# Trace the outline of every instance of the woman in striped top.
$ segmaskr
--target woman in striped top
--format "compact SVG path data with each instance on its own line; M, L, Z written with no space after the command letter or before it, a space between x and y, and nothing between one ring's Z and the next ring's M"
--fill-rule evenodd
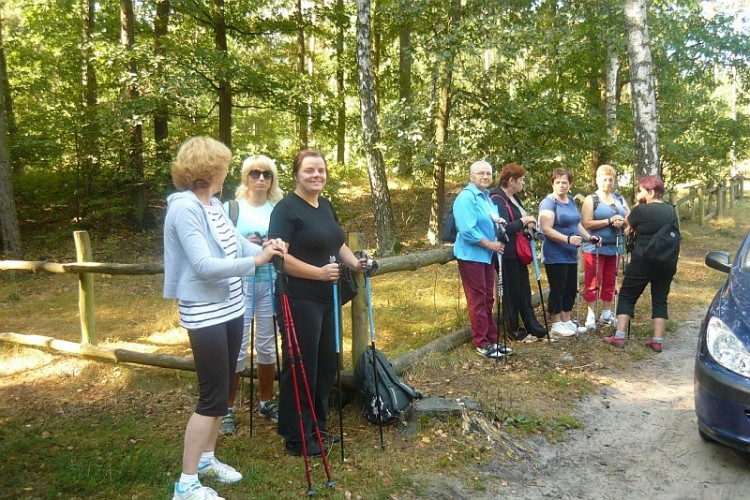
M256 267L268 263L273 256L282 254L286 245L280 240L270 240L262 247L249 242L232 225L220 202L213 194L221 190L231 158L231 151L220 142L207 137L194 137L182 144L172 166L173 182L179 191L169 197L164 229L164 298L177 298L181 326L187 330L195 362L200 394L197 408L190 418L185 431L182 474L175 486L173 499L220 498L214 490L201 485L198 477L210 477L222 483L234 483L242 480L242 475L233 468L219 461L214 454L221 419L226 413L228 398L243 335L244 301L241 276L253 276Z

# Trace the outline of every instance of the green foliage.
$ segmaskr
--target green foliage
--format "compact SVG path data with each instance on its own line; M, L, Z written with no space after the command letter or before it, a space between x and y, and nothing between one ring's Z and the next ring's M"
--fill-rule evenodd
M310 102L311 144L330 156L336 148L339 104L345 103L347 165L335 166L328 193L335 202L338 181L365 177L355 52L354 2L344 2L344 13L337 13L335 3L317 4L302 14L309 68L298 66L298 21L287 2L246 0L225 3L228 52L217 51L214 34L215 4L190 0L175 0L161 54L154 54L154 2L136 2L136 44L131 54L121 47L119 3L109 0L98 4L91 42L83 40L82 3L9 0L3 6L3 38L16 128L9 139L14 165L19 165L16 194L28 195L32 181L21 178L32 173L56 178L47 195L30 194L43 204L53 199L66 210L65 218L95 221L118 216L117 209L103 213L99 199L125 191L133 179L127 166L131 127L142 126L144 139L144 179L152 197L162 197L171 190L168 159L186 137L199 134L218 136L217 90L222 80L231 82L234 162L224 193L232 192L241 159L258 152L278 160L286 192L292 187L288 166L300 144L299 109ZM498 167L512 160L527 166L527 194L535 199L547 192L549 171L556 166L569 167L580 181L575 189L590 190L594 155L629 173L633 156L626 41L620 1L576 2L491 1L461 2L388 0L374 4L374 57L383 153L389 177L403 176L430 183L438 156L447 164L449 177L463 171L472 160L485 157ZM660 120L659 137L664 174L669 184L726 176L732 147L739 161L748 157L750 130L747 83L750 79L750 38L744 25L735 33L731 11L710 15L700 0L649 2L649 24ZM610 141L603 115L602 91L608 51L620 58L616 142ZM449 75L451 106L445 144L437 144L435 128L440 91ZM402 100L399 35L410 32L411 96ZM169 137L163 144L155 143L153 117L160 110L168 113ZM87 105L83 70L87 61L96 73L96 104ZM739 74L735 117L731 105L732 65ZM344 26L344 54L336 58L338 26ZM344 71L345 94L337 95L336 71ZM125 88L135 83L140 95L128 98ZM133 75L123 69L129 59L139 68Z

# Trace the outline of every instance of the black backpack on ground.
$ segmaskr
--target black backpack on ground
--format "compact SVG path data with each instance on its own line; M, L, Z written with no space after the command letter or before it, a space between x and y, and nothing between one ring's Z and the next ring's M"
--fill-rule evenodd
M358 359L354 372L354 379L355 385L359 390L362 397L362 413L370 423L376 424L383 423L387 424L395 422L413 399L422 399L422 394L401 380L384 354L375 349L375 358L377 366L377 376L379 403L376 396L375 381L375 373L373 367L373 348L368 346Z

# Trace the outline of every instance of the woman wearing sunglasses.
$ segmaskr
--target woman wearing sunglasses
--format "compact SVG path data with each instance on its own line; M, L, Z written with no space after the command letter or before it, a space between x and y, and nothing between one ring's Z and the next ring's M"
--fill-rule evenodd
M272 285L275 275L272 264L256 267L255 277L244 277L243 284L245 299L244 334L228 403L228 412L222 421L221 434L235 434L234 405L240 379L240 372L244 370L247 356L251 322L255 319L255 335L256 365L258 377L260 397L259 410L260 415L273 421L278 421L278 405L272 401L274 393L273 386L275 377L276 347L273 320ZM284 196L278 185L277 169L272 159L262 155L255 155L247 158L243 163L241 173L241 182L236 191L236 198L238 210L235 224L240 233L252 242L261 245L267 238L270 215L274 206ZM224 206L231 215L228 202Z

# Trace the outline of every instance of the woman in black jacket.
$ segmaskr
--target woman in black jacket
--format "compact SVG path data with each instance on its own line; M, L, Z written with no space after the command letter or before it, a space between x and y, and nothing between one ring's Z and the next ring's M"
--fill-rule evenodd
M502 255L503 281L503 303L512 339L527 342L533 342L545 336L547 332L537 319L531 303L531 290L527 265L519 260L516 250L516 239L526 237L523 233L526 227L535 228L536 219L525 210L517 194L524 189L526 169L515 163L511 163L504 166L499 176L499 189L493 191L491 198L498 208L500 217L508 221L505 230L509 240ZM525 327L519 327L519 314Z

